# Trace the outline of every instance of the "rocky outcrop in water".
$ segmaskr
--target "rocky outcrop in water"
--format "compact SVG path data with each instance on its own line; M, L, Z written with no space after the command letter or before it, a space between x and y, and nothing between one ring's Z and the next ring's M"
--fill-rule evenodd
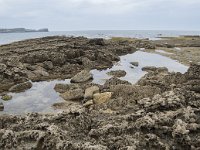
M199 130L200 126L200 102L200 92L198 88L200 77L200 65L192 65L189 69L187 73L183 74L177 73L170 73L166 71L158 71L158 68L150 72L135 85L128 84L122 81L114 82L115 78L105 86L100 87L100 93L95 95L93 98L100 101L100 103L95 103L88 101L87 108L80 103L68 104L66 108L65 112L56 114L41 114L35 113L22 116L16 116L8 115L0 116L0 149L66 149L70 150L79 149L100 149L104 150L111 149L118 149L122 150L127 149L198 149L200 144L199 139L200 134ZM80 88L84 91L92 85L87 84L87 86L77 85L71 85L71 87L64 87L66 90ZM106 92L104 92L104 87L109 87ZM56 87L61 87L60 85Z

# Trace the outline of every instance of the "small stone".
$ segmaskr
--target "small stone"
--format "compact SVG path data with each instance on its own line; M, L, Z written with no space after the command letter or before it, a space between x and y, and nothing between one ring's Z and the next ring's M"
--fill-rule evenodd
M8 101L12 99L12 96L10 95L5 94L7 95L3 95L1 99L5 101Z
M93 94L98 93L99 93L99 87L97 86L93 86L88 88L85 90L84 100L85 99L92 99L93 98Z
M132 65L137 67L138 65L139 67L139 63L137 62L131 62Z
M96 104L101 104L106 102L110 100L112 95L112 92L107 92L103 93L97 93L93 95L93 102Z

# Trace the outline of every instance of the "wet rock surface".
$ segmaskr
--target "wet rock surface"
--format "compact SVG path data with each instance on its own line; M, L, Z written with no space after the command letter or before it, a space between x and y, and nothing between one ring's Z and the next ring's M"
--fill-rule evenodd
M74 37L55 36L51 37L47 37L22 41L0 46L0 82L1 80L0 89L0 93L3 92L8 91L11 86L30 80L33 81L37 81L53 79L66 79L72 77L83 70L88 69L103 69L111 67L115 61L119 61L119 55L127 54L136 51L136 44L132 41L128 41L124 43L119 41L108 40L100 39L88 39L84 37Z
M100 94L103 99L100 103L96 104L91 100L84 104L71 102L69 103L57 104L54 106L59 107L65 105L66 109L64 112L55 114L41 114L35 113L22 116L18 116L6 115L0 116L0 149L67 149L71 150L80 149L130 149L198 149L200 144L199 139L200 120L199 116L200 112L200 96L198 90L194 90L200 79L200 65L193 64L185 74L175 73L170 73L166 71L158 71L160 68L150 72L135 85L128 84L115 84L120 82L119 81L114 84L108 84L107 92L104 92L104 86L101 87L97 98ZM84 91L93 85L86 84L88 86L78 86ZM74 85L69 88L64 87L67 91L78 88Z

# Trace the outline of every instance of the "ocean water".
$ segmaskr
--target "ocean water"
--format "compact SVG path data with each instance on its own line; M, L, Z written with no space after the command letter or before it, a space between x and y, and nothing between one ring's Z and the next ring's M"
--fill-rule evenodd
M58 31L46 32L42 32L22 33L0 33L0 44L6 44L17 41L28 39L43 37L48 36L53 36L58 35L63 36L61 35L70 36L84 36L90 38L105 38L107 39L113 37L127 37L144 38L148 38L154 40L158 39L158 37L176 37L182 35L200 35L200 31L176 31L154 30L156 31L152 30L94 30L90 31Z

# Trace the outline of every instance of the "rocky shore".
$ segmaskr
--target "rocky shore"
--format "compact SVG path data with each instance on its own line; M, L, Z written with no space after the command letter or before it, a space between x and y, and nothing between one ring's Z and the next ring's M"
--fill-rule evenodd
M4 115L0 117L0 149L67 149L71 150L78 149L82 149L87 150L92 149L96 150L119 149L123 150L142 149L198 149L200 144L199 140L200 117L199 119L200 107L199 103L200 97L200 65L192 65L186 74L175 73L170 73L166 70L158 69L151 71L146 75L135 85L113 78L108 81L104 86L92 85L83 86L77 84L57 86L57 91L61 92L66 103L54 106L66 108L65 112L57 114L48 114L44 115L35 113L24 116L20 116ZM83 100L86 100L82 106Z
M157 53L171 58L175 60L177 60L183 64L188 65L188 66L192 63L200 63L200 57L199 59L200 53L200 37L198 36L184 36L180 37L173 37L163 38L160 40L159 40L152 42L156 45L156 49L154 50L150 49L152 50L147 49L146 51L149 52ZM158 50L160 51L157 51Z
M148 40L119 40L89 39L82 37L47 37L24 41L0 46L0 93L4 94L9 91L18 92L31 87L31 81L35 81L71 78L71 84L57 84L54 89L60 94L64 101L53 105L54 109L62 109L64 112L51 114L32 113L24 115L0 115L0 149L53 149L82 150L113 150L117 149L121 150L160 149L198 149L200 145L200 116L200 64L192 64L185 74L177 73L169 72L167 68L147 67L142 68L148 73L135 84L118 79L127 73L120 70L109 72L114 76L107 80L104 85L95 84L91 82L93 77L89 71L92 69L98 69L109 68L117 61L119 61L119 56L123 54L134 53L138 48L155 49L157 45L156 43ZM138 62L133 62L132 66L138 66Z

